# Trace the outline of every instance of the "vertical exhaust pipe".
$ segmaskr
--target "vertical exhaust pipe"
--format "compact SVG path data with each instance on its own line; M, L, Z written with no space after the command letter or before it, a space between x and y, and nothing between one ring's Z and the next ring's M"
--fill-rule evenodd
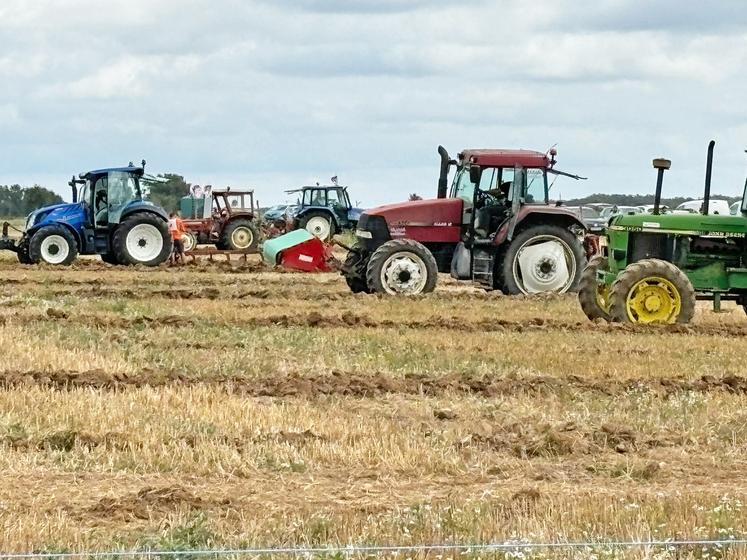
M708 147L706 167L705 183L702 214L705 215L709 215L709 208L711 189L712 168L715 143L715 141L711 140Z
M663 158L658 158L653 160L653 167L658 170L653 213L655 215L660 215L660 206L664 171L670 169L671 165L671 161Z
M442 146L438 145L438 153L440 156L440 174L438 183L437 198L446 198L448 187L448 175L450 164L451 164L447 150Z

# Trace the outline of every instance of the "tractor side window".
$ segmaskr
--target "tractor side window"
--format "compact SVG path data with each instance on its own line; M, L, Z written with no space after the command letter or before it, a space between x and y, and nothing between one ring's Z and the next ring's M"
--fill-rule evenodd
M455 178L455 191L454 189L455 198L460 198L467 204L471 206L473 202L475 186L470 179L469 169L462 168Z
M527 186L525 190L524 201L528 204L539 204L546 202L545 190L546 180L545 170L538 168L530 168L526 170L527 177Z
M325 191L322 189L312 189L310 192L310 201L309 205L314 206L327 206Z
M139 189L135 177L129 173L117 172L110 172L108 175L108 221L111 223L119 223L122 210L130 202L138 198Z
M335 190L329 190L327 193L328 206L333 207L343 207L344 205L342 202L339 191Z

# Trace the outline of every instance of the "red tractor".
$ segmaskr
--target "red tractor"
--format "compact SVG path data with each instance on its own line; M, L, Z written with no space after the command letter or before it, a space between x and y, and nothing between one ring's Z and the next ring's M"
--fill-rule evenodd
M440 145L441 167L437 199L414 201L378 207L363 213L357 225L355 246L351 248L342 271L352 292L400 294L417 294L434 291L438 272L448 272L459 280L471 280L487 289L498 289L507 294L529 294L549 291L563 293L576 287L585 264L587 253L584 247L586 228L577 215L561 206L549 205L549 191L559 175L578 180L584 178L557 170L554 149L547 154L529 150L464 150L454 161ZM456 166L456 174L447 198L448 173L452 166Z
M185 196L181 202L181 211L188 231L184 241L186 252L194 250L198 244L214 244L218 250L250 251L256 249L261 239L255 218L253 190L235 190L228 188L224 190L215 190L203 197Z

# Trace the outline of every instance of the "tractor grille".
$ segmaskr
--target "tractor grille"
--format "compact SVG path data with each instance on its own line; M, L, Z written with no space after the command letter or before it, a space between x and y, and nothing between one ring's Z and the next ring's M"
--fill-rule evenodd
M371 216L365 213L363 213L358 223L357 229L363 231L371 232L371 238L359 238L359 241L363 243L368 250L374 250L384 243L391 239L388 226L385 219L380 216Z

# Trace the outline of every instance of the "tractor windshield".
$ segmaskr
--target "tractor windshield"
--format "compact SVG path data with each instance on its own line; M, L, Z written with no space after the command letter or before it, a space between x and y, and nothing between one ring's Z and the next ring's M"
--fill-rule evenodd
M127 204L134 200L141 200L141 193L138 178L134 175L127 172L113 171L108 173L108 188L106 192L106 204L108 204L108 219L109 223L119 223L122 212Z
M741 211L743 214L747 213L747 179L745 182L745 188L743 194L743 198L741 204Z
M545 204L548 202L547 191L547 176L544 168L528 168L526 171L526 188L523 194L523 201L528 204Z

